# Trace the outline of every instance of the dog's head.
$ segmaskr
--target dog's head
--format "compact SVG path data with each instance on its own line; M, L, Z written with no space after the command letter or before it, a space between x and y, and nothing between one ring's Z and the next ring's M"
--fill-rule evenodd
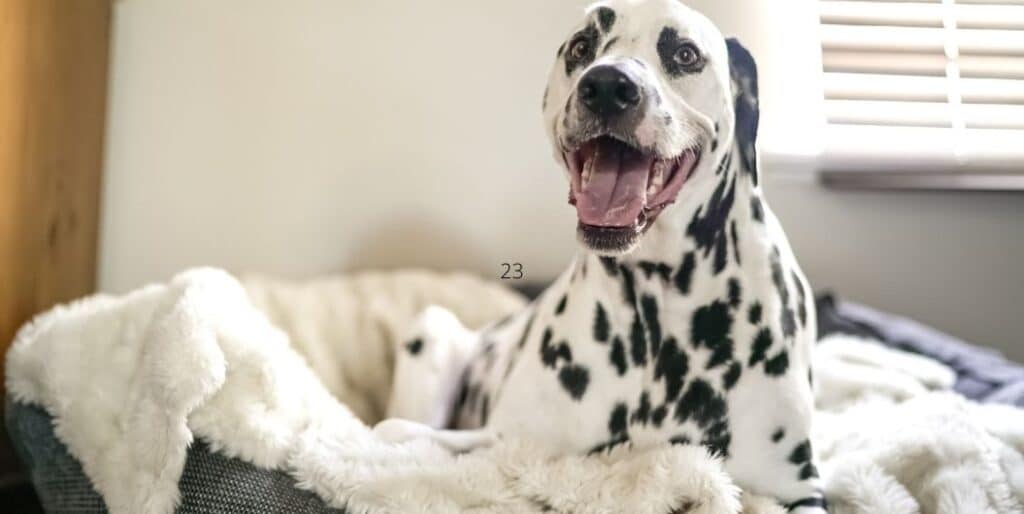
M735 142L741 151L741 165L755 166L754 143L757 128L756 73L751 55L733 40L726 41L711 21L676 0L607 0L589 7L583 20L559 49L544 97L545 122L558 159L565 167L570 183L570 202L577 208L579 237L586 247L601 254L614 255L632 251L663 210L683 195L702 194L710 188L695 186L715 180L708 171Z

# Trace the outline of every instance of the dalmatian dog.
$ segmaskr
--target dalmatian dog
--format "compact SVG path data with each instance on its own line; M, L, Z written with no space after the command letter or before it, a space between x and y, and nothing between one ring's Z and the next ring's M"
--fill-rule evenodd
M757 72L751 55L735 40L726 40L707 18L675 0L608 0L594 5L559 49L543 101L544 118L557 161L563 165L578 220L577 236L581 249L566 271L527 309L473 333L444 309L428 308L399 350L388 416L375 430L389 441L428 436L455 450L470 450L507 434L535 440L557 452L600 452L617 445L701 444L722 458L733 479L747 491L775 498L792 512L804 514L827 512L809 437L813 405L810 361L817 326L811 291L761 190L755 143L758 127Z

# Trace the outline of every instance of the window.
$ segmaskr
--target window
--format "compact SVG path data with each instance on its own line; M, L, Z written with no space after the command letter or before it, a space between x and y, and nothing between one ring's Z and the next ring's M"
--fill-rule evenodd
M920 172L953 175L993 175L1024 174L1024 0L820 0L820 11L825 104L827 127L823 165L826 171Z

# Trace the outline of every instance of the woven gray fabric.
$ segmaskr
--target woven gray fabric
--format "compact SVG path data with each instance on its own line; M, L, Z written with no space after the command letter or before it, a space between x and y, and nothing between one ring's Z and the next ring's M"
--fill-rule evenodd
M294 479L282 471L264 470L242 461L211 452L205 443L198 441L189 449L179 487L183 500L176 512L183 514L302 513L328 513L343 514L341 510L329 508L313 493L296 488ZM40 407L7 401L5 411L7 428L16 450L27 469L44 509L49 513L90 514L108 512L102 498L92 487L77 460L69 454L65 445L55 436L50 415Z
M104 501L93 488L77 460L69 454L64 444L55 436L51 418L42 408L6 401L5 418L8 432L17 453L28 472L44 510L48 513L73 513L90 514L107 512Z

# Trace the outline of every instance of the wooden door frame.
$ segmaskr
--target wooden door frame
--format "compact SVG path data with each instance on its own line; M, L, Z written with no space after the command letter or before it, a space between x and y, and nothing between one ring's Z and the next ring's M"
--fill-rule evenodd
M97 250L112 6L110 0L0 0L0 348L4 355L18 328L35 314L56 304L93 292L96 284ZM0 438L0 482L17 468L6 435Z

